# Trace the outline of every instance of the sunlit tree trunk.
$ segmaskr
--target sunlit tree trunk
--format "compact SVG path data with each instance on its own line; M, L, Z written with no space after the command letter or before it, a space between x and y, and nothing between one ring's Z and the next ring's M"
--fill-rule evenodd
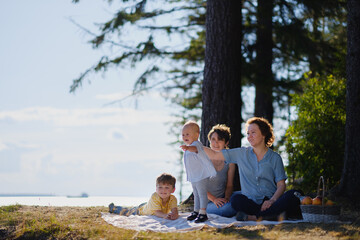
M241 13L242 1L238 0L228 0L224 1L212 0L207 0L206 25L206 39L205 62L202 101L201 133L200 140L208 146L207 135L212 126L216 124L227 124L231 129L232 137L230 143L230 147L237 147L241 146L241 137L242 139L241 128L242 119L241 112L242 103L241 96L241 76L240 72L241 66L241 43L242 37L241 33L242 27L242 20ZM240 181L236 178L235 182L237 189Z

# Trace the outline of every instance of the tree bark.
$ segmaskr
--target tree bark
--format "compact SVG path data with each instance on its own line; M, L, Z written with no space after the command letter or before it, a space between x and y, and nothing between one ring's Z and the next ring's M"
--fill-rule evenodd
M207 0L206 25L206 40L205 61L204 76L202 92L202 103L201 132L200 139L203 144L208 146L207 134L214 124L225 124L230 127L232 136L230 142L230 148L241 146L241 140L242 136L241 131L242 118L241 113L242 102L241 97L241 65L242 17L241 13L242 1L238 0L228 0L224 1L212 0ZM239 180L237 179L233 182L236 183L236 189L239 189Z
M359 176L360 170L360 143L359 139L360 135L360 60L360 2L357 0L347 0L348 15L347 18L348 23L347 30L347 57L346 70L347 74L346 113L345 136L345 151L344 166L339 188L339 195L359 204L360 196L360 180Z
M257 15L258 25L257 25L256 58L255 87L256 91L255 100L255 116L262 117L266 118L269 122L273 123L273 116L274 112L273 103L273 93L274 81L272 69L272 57L273 59L272 50L273 46L272 31L273 0L258 0Z

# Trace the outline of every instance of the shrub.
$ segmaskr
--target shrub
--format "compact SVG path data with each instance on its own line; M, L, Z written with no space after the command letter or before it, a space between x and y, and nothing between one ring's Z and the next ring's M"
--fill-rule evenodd
M339 79L331 75L326 77L316 76L312 78L305 76L305 81L303 81L303 92L299 94L294 94L291 105L295 107L297 114L297 119L292 122L286 133L286 139L285 144L289 159L289 163L286 169L289 178L289 182L295 187L299 187L305 192L316 191L319 177L324 176L330 188L334 186L340 180L343 166L345 139L346 98L346 84L344 79Z

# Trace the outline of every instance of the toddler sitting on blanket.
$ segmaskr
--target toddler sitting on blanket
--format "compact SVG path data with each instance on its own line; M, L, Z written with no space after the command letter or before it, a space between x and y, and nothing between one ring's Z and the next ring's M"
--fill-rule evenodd
M154 215L158 217L174 220L179 217L177 206L177 198L171 193L174 193L175 189L176 178L169 174L163 173L156 180L156 192L152 194L150 200L146 203L140 204L139 206L132 208L126 208L119 206L115 206L112 202L109 206L109 212L127 216L132 215Z

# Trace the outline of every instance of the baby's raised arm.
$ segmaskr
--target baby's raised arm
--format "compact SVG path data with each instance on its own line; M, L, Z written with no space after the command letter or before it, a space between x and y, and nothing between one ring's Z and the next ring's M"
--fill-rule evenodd
M212 149L204 146L203 149L207 155L211 160L218 160L225 161L225 159L223 154L220 150L219 152ZM194 146L181 145L180 148L185 151L196 152L197 154L197 148Z
M182 148L183 151L195 152L195 153L199 152L197 150L197 148L198 147L194 146L181 145L180 148Z

